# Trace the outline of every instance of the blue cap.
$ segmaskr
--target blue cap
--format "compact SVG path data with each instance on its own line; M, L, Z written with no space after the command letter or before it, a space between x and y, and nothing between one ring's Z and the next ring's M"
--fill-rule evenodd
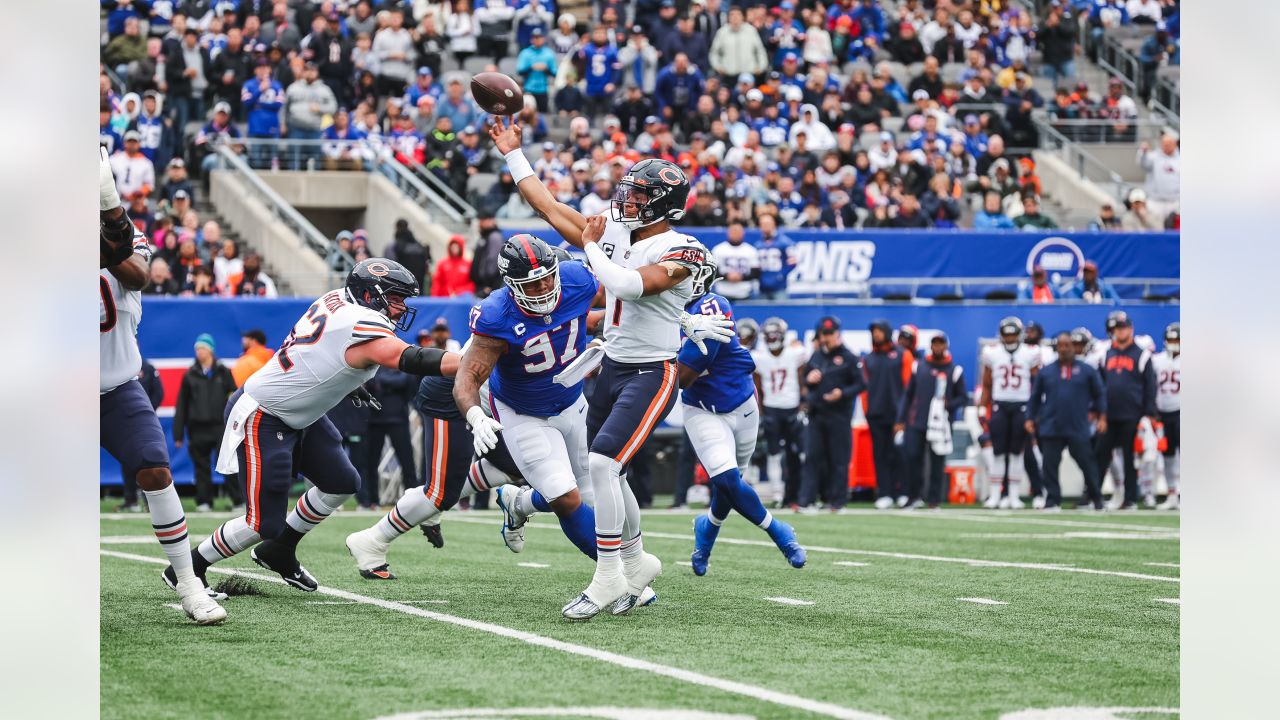
M432 76L433 74L431 69L427 66L423 66L418 68L417 73L420 76Z
M544 36L544 30L540 27L535 27L531 32L531 37L539 37Z
M767 172L780 172L781 168L777 162L769 162L766 167Z
M784 2L780 3L779 8L782 10L794 10L794 4L788 0L784 0Z

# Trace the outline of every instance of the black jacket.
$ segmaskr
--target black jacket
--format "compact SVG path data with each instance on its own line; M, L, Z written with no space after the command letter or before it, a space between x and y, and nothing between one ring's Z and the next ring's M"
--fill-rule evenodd
M1142 417L1155 415L1156 378L1150 354L1132 343L1122 351L1113 345L1106 354L1102 370L1102 380L1105 386L1108 411L1108 420L1135 421Z
M810 357L802 373L802 379L811 370L818 370L823 376L816 385L809 385L806 399L809 415L819 415L852 417L854 400L863 390L863 379L859 367L859 358L846 347L842 345L831 353L823 349L816 350ZM836 388L840 388L842 392L841 398L833 402L825 400L822 396Z
M1037 423L1038 434L1043 437L1088 438L1090 431L1088 415L1090 411L1107 414L1107 399L1098 372L1086 363L1076 360L1068 367L1056 361L1042 368L1034 378L1031 398L1026 416Z
M931 355L927 355L924 362L917 362L915 371L907 385L898 409L897 423L921 430L927 428L930 405L936 391L937 382L941 381L947 384L944 396L948 416L954 418L958 411L968 405L968 395L961 366L956 365L948 352L941 363L935 363Z
M863 378L867 394L865 413L869 420L892 421L897 417L900 403L911 371L911 359L895 344L887 343L883 349L877 349L863 355L861 360Z
M367 389L383 405L381 410L370 413L369 424L395 424L408 422L408 408L418 388L418 381L417 377L398 370L382 367L366 385Z
M224 422L224 412L229 397L237 388L230 370L216 359L207 374L198 362L194 362L183 377L177 400L173 424L173 438L179 441L183 439L188 426L222 426Z

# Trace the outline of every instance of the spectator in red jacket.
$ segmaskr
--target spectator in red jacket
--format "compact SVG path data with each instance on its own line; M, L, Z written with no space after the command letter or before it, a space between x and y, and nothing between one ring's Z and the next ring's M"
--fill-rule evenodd
M463 256L464 242L462 235L453 235L448 242L448 256L438 264L433 279L431 295L439 297L449 297L474 294L475 286L470 278L471 262Z

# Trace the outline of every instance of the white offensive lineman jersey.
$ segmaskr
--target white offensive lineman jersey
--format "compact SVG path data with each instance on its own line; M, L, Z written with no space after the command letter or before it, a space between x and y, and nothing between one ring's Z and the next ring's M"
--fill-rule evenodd
M807 361L807 351L803 346L787 344L778 355L762 346L751 352L763 392L763 405L770 408L787 409L799 408L800 400L800 388L798 379L799 367Z
M117 278L106 269L100 269L100 394L108 392L137 376L141 369L141 357L136 337L142 314L141 291L126 290ZM150 248L144 235L135 230L132 240L134 251L149 263L151 255Z
M1040 349L1021 343L1013 352L1009 352L1001 344L989 345L982 350L981 364L992 369L992 385L991 400L995 402L1026 402L1030 400L1032 380L1031 370L1040 367L1041 356Z
M348 348L361 343L395 335L393 323L381 313L354 303L345 288L329 292L317 300L296 324L273 358L246 381L244 391L265 409L296 430L312 424L359 386L374 376L378 369L377 365L358 370L346 364L345 353Z
M1153 369L1157 378L1157 388L1156 405L1159 412L1180 412L1180 354L1174 357L1166 350L1152 356Z
M606 290L604 332L606 356L615 362L636 363L670 360L677 356L681 343L679 317L692 298L692 279L686 278L673 288L655 295L641 297L636 300L622 301ZM674 231L658 234L632 244L630 232L622 225L609 220L600 243L601 249L618 265L630 269L671 261L685 263L706 253L693 237Z

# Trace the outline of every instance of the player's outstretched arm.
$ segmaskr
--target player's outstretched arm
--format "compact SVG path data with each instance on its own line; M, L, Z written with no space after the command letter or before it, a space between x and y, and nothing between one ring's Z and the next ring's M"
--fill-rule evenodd
M453 390L455 402L472 430L475 453L482 456L497 445L497 433L503 428L497 421L485 414L480 405L480 388L492 372L498 360L507 348L507 343L500 339L478 334L473 334L459 368Z
M495 115L489 127L489 133L499 151L503 154L518 190L534 211L554 228L566 241L579 248L583 247L582 232L588 222L580 212L556 200L550 191L536 176L522 149L522 134L515 117L508 119Z
M598 241L602 238L606 225L605 216L601 214L587 219L581 235L584 250L592 270L605 288L622 300L635 300L641 297L655 295L673 288L689 276L691 271L687 265L672 261L643 266L636 269L625 268L611 260L599 246Z
M415 375L438 376L453 376L457 373L460 361L459 354L432 348L425 348L409 345L398 338L387 337L359 344L348 348L345 354L346 364L356 368L367 368L374 365L396 369Z

